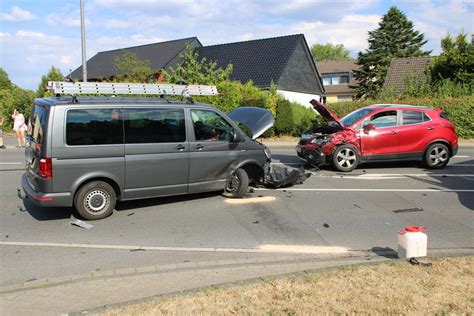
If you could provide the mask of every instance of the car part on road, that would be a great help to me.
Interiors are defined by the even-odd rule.
[[[287,168],[272,165],[271,167],[269,166],[267,170],[265,175],[264,186],[271,188],[283,188],[292,186],[297,184],[301,184],[307,179],[311,176],[311,173],[306,173],[302,166],[289,172]]]
[[[417,207],[416,208],[404,209],[395,210],[392,212],[397,213],[404,213],[415,212],[419,212],[424,211],[424,209]]]
[[[76,226],[87,229],[90,229],[94,227],[94,225],[87,223],[72,216],[71,219],[70,224]]]
[[[414,257],[413,257],[409,259],[408,262],[413,265],[419,265],[425,267],[431,267],[432,265],[432,263],[423,262],[418,260]]]

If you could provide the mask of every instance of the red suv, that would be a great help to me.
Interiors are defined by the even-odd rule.
[[[302,135],[299,143],[296,147],[297,155],[309,163],[316,166],[331,163],[337,170],[347,172],[356,168],[360,163],[376,161],[421,160],[430,168],[442,168],[446,166],[452,156],[456,155],[458,148],[458,138],[456,134],[454,125],[448,120],[446,114],[440,110],[422,106],[400,105],[373,105],[355,110],[340,119],[320,102],[312,100],[311,103],[315,109],[327,123],[327,125],[314,127],[309,131]]]

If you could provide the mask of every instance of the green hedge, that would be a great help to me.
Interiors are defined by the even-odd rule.
[[[381,103],[390,104],[399,104],[422,105],[442,109],[448,116],[451,121],[456,126],[456,130],[459,137],[466,139],[474,138],[474,96],[462,96],[460,97],[452,98],[448,97],[438,98],[414,98],[392,99],[367,100],[363,101],[344,102],[331,104],[329,107],[337,116],[341,117],[350,112],[358,108],[373,104]]]
[[[275,128],[276,133],[280,135],[282,134],[294,136],[300,136],[304,132],[310,129],[314,122],[316,115],[314,110],[307,108],[296,103],[293,103],[287,100],[283,99],[277,99],[276,115]]]

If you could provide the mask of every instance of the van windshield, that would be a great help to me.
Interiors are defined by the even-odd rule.
[[[41,105],[35,104],[31,115],[30,116],[28,126],[28,136],[35,142],[39,144],[43,144],[44,135],[45,130],[46,132],[46,125],[48,113],[47,109]]]

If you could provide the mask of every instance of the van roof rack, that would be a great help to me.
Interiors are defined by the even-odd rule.
[[[181,96],[188,99],[192,96],[197,95],[206,96],[219,95],[216,86],[198,85],[159,84],[118,83],[75,82],[68,82],[50,81],[47,85],[47,90],[57,95],[66,94],[76,95],[81,94],[89,94],[132,95],[156,95],[161,96],[168,95]]]

